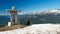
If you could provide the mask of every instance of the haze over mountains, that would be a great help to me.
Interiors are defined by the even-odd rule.
[[[19,15],[18,14],[18,18],[21,24],[26,24],[27,20],[30,20],[31,24],[40,24],[49,23],[56,24],[60,23],[60,9],[54,9],[50,10],[47,10],[39,12],[33,12],[25,14]],[[7,24],[8,22],[9,20],[10,22],[10,18],[9,15],[1,15],[0,13],[0,21],[1,25],[0,23],[1,27],[3,24]]]

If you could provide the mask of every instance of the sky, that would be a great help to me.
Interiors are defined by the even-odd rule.
[[[45,10],[54,9],[59,9],[60,7],[60,0],[0,0],[0,14],[8,14],[10,13],[6,12],[6,9],[11,9],[13,5],[14,6],[17,8],[15,9],[22,10],[22,11],[18,13],[25,13],[32,12],[36,12]]]

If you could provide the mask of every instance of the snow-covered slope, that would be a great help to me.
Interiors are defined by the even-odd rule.
[[[49,10],[45,10],[40,12],[36,12],[32,14],[47,14],[56,13],[60,13],[60,9],[53,9]]]
[[[22,28],[14,30],[6,31],[0,32],[0,34],[60,34],[60,24],[36,24]]]
[[[60,9],[53,9],[51,10],[47,10],[43,12],[45,13],[60,13]]]

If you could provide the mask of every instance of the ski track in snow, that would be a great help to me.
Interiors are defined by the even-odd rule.
[[[13,30],[5,31],[0,32],[0,34],[60,34],[60,24],[35,24],[33,25],[24,27],[24,28],[17,29]]]

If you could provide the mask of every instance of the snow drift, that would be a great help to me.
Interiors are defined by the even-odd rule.
[[[15,30],[6,31],[0,32],[0,34],[60,34],[60,24],[35,24],[33,25],[24,27],[24,28],[17,29]]]

